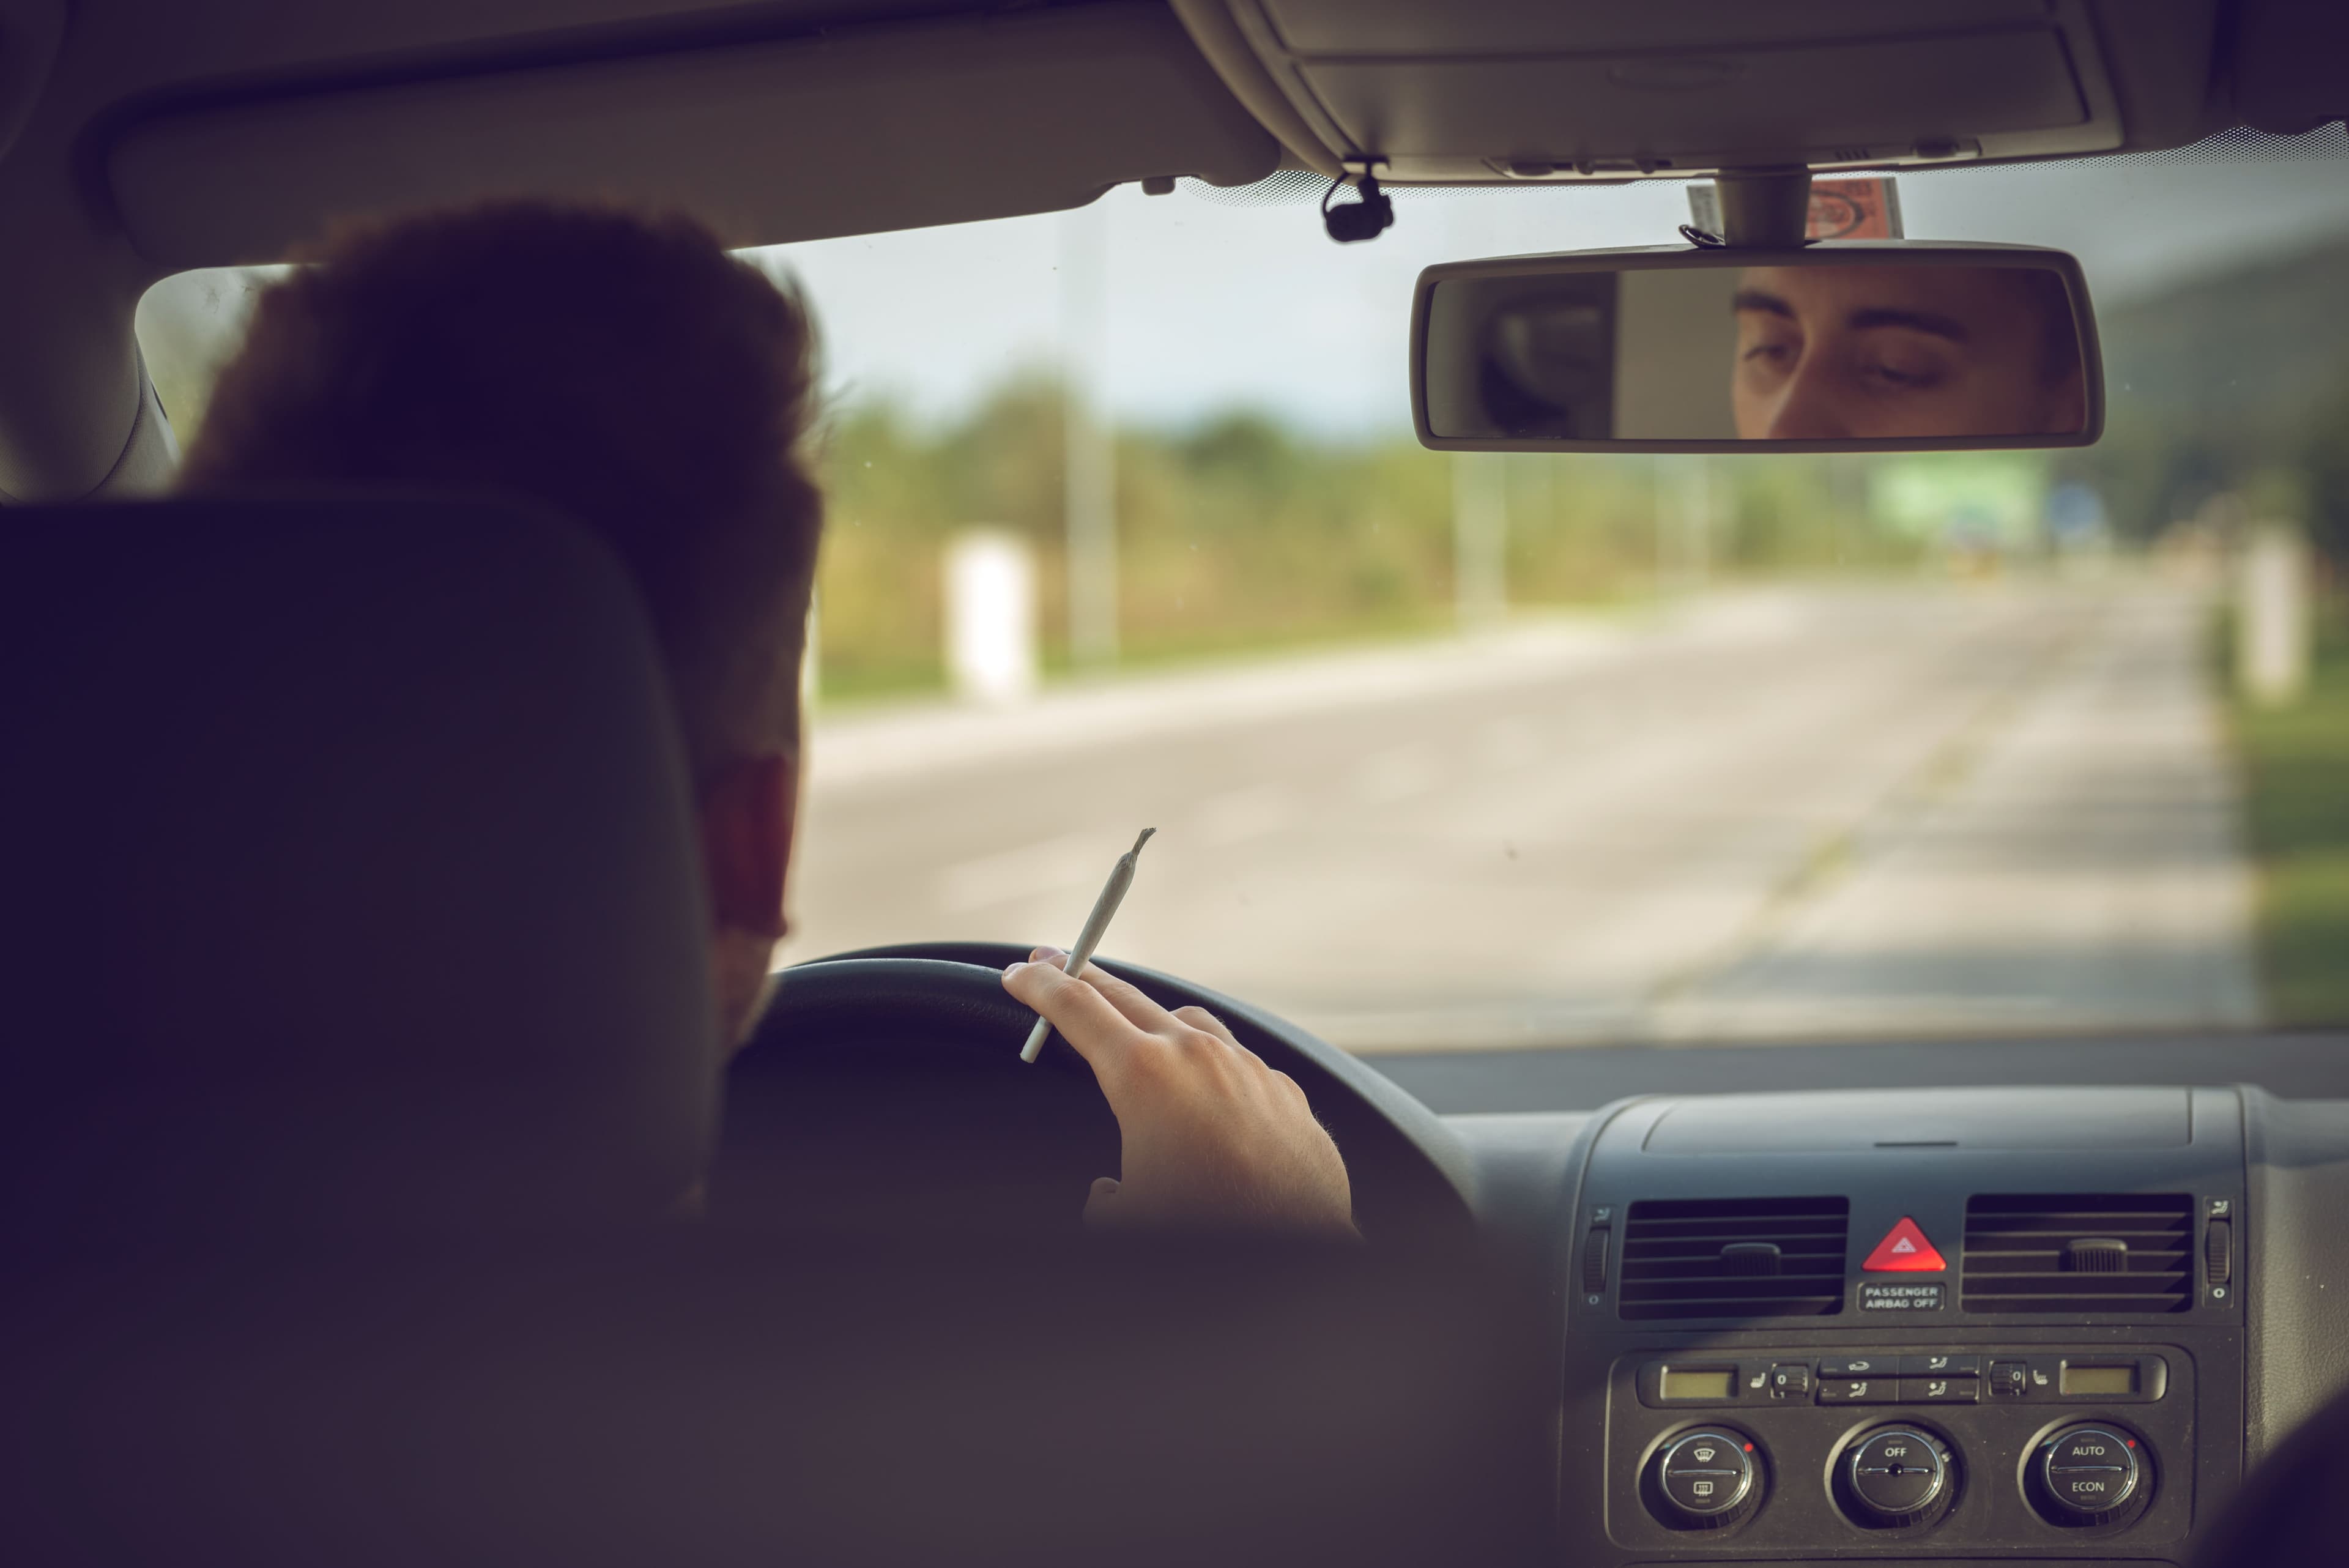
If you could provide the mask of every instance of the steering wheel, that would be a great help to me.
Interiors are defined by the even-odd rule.
[[[725,1129],[709,1194],[713,1217],[730,1225],[789,1231],[1074,1231],[1092,1179],[1119,1172],[1119,1129],[1086,1064],[1055,1031],[1035,1064],[1018,1058],[1034,1015],[1001,989],[1001,970],[1028,952],[1005,943],[956,942],[873,948],[784,970],[766,1012],[729,1072]],[[1295,1078],[1347,1160],[1359,1229],[1372,1241],[1464,1242],[1473,1234],[1461,1146],[1431,1111],[1362,1064],[1275,1016],[1159,972],[1108,960],[1105,964],[1165,1007],[1206,1006],[1268,1064]]]

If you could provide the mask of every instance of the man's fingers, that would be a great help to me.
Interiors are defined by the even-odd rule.
[[[1173,1016],[1162,1006],[1133,985],[1090,961],[1084,967],[1080,977],[1103,995],[1119,1012],[1135,1025],[1154,1034],[1167,1035],[1174,1033]]]
[[[1040,961],[1011,965],[1005,971],[1002,983],[1009,992],[1049,1020],[1099,1075],[1114,1064],[1119,1043],[1132,1032],[1132,1024],[1094,985],[1065,974],[1054,963]]]
[[[1121,1184],[1116,1179],[1104,1177],[1093,1180],[1082,1213],[1086,1224],[1098,1225],[1112,1222]]]
[[[1262,1065],[1262,1059],[1238,1041],[1232,1030],[1218,1017],[1206,1009],[1195,1005],[1186,1005],[1176,1009],[1172,1015],[1174,1020],[1190,1027],[1213,1034],[1244,1056]]]
[[[1132,984],[1102,969],[1098,964],[1088,961],[1078,977],[1100,992],[1121,1014],[1136,1025],[1153,1033],[1166,1034],[1173,1033],[1169,1012]],[[1065,964],[1068,955],[1064,950],[1050,947],[1040,947],[1031,952],[1031,961],[1049,963],[1057,968]]]
[[[1237,1046],[1238,1043],[1230,1030],[1220,1019],[1205,1008],[1195,1005],[1185,1005],[1175,1009],[1172,1015],[1176,1020],[1194,1028],[1215,1034],[1228,1044]]]

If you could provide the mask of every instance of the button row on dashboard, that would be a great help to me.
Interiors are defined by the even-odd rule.
[[[1976,1354],[1930,1353],[1890,1355],[1821,1357],[1815,1388],[1820,1404],[1961,1404],[2024,1397],[2031,1386],[2030,1368],[2023,1361],[1990,1360],[1985,1379],[1984,1357]],[[1813,1387],[1803,1367],[1780,1365],[1772,1368],[1772,1394],[1779,1397],[1795,1397]]]
[[[1978,1402],[1982,1397],[1979,1378],[1878,1377],[1864,1378],[1820,1378],[1817,1387],[1817,1399],[1820,1404],[1935,1404]]]
[[[1981,1380],[1982,1359],[1978,1354],[1929,1353],[1894,1355],[1830,1356],[1819,1360],[1816,1397],[1820,1404],[1940,1404],[1978,1402],[1982,1397]],[[1795,1379],[1781,1379],[1781,1375],[1804,1368],[1773,1367],[1773,1392],[1796,1396]],[[1810,1387],[1806,1377],[1801,1387]]]
[[[1880,1377],[1889,1376],[1918,1376],[1968,1377],[1980,1376],[1982,1358],[1978,1355],[1939,1353],[1918,1355],[1821,1357],[1817,1368],[1821,1377]]]
[[[1974,1352],[1897,1352],[1816,1355],[1784,1351],[1760,1358],[1650,1360],[1639,1370],[1639,1397],[1651,1407],[1819,1404],[1840,1405],[1930,1405],[2022,1402],[2032,1404],[2146,1403],[2160,1400],[2167,1387],[2167,1368],[2160,1356],[2144,1351],[1987,1351]]]

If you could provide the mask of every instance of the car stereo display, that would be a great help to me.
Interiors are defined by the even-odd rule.
[[[2059,1392],[2065,1396],[2102,1396],[2132,1395],[2138,1391],[2138,1370],[2135,1363],[2114,1365],[2077,1365],[2067,1362],[2059,1373]]]
[[[1733,1397],[1736,1373],[1731,1368],[1706,1368],[1684,1369],[1667,1366],[1661,1371],[1660,1381],[1660,1395],[1666,1399],[1727,1401]]]

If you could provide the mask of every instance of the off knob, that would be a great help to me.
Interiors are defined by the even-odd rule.
[[[1949,1449],[1931,1435],[1911,1428],[1895,1428],[1868,1433],[1847,1448],[1837,1467],[1837,1490],[1847,1512],[1864,1526],[1879,1529],[1903,1529],[1928,1523],[1945,1512],[1954,1501],[1955,1480]]]

